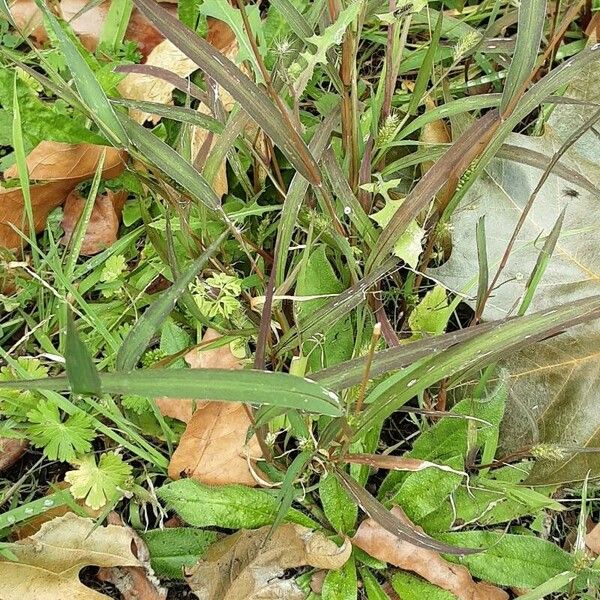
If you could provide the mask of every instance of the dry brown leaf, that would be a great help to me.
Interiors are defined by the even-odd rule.
[[[591,531],[588,532],[585,539],[585,543],[588,549],[596,555],[600,555],[600,525],[596,524]]]
[[[140,566],[140,562],[132,552],[133,535],[127,528],[111,525],[96,528],[93,520],[69,513],[44,524],[34,536],[7,546],[17,558],[15,562],[0,557],[0,599],[5,600],[54,600],[66,598],[70,600],[107,600],[108,596],[95,591],[82,584],[79,579],[79,570],[90,565],[103,567],[122,566]]]
[[[89,256],[100,252],[116,241],[123,207],[128,195],[126,191],[115,192],[108,190],[97,196],[94,205],[80,251],[82,255]],[[64,208],[64,216],[61,224],[65,234],[61,241],[65,246],[69,241],[85,206],[86,200],[77,191],[73,191],[67,198]]]
[[[306,597],[294,581],[283,579],[285,570],[307,565],[322,569],[340,569],[351,555],[351,545],[347,539],[341,548],[322,534],[296,524],[284,524],[275,530],[269,540],[264,543],[271,528],[267,526],[252,531],[242,530],[215,543],[200,562],[191,569],[187,581],[200,600],[284,600],[302,599]]]
[[[172,93],[174,89],[173,85],[167,81],[147,74],[137,73],[129,73],[118,85],[118,89],[122,96],[127,99],[149,101],[167,105],[173,105]],[[197,65],[172,43],[168,40],[164,40],[154,47],[144,64],[166,69],[183,78],[187,77],[194,71],[198,69]],[[130,116],[140,124],[148,120],[155,124],[160,120],[159,116],[150,114],[136,109],[130,109]]]
[[[114,148],[89,144],[69,144],[47,141],[43,141],[29,154],[26,160],[30,180],[42,182],[30,185],[30,190],[35,231],[39,232],[43,230],[49,213],[64,202],[67,196],[79,183],[93,177],[102,154],[106,152],[103,173],[103,177],[107,179],[118,176],[124,169],[127,154]],[[21,188],[0,188],[0,247],[15,249],[22,245],[22,239],[15,229],[28,232],[24,200]],[[18,178],[18,170],[16,166],[12,166],[4,172],[4,179]]]
[[[475,582],[466,567],[451,563],[445,560],[435,551],[416,546],[407,541],[400,539],[386,530],[373,519],[367,519],[361,523],[355,535],[352,539],[353,544],[377,559],[384,561],[405,570],[414,572],[433,584],[454,594],[460,600],[506,600],[510,597],[506,592],[494,586],[484,582]],[[391,512],[401,520],[421,531],[423,530],[414,526],[399,507],[394,507]]]
[[[33,37],[36,42],[40,44],[45,43],[48,39],[46,31],[43,25],[43,20],[41,12],[34,0],[17,0],[10,3],[10,11],[14,22],[17,28],[26,36]]]
[[[4,438],[0,438],[0,473],[10,468],[22,457],[26,450],[28,445],[27,441],[22,439]]]
[[[342,457],[342,460],[347,463],[365,465],[375,468],[382,468],[388,470],[392,470],[416,472],[431,468],[462,475],[466,475],[466,473],[456,470],[446,465],[435,463],[425,460],[408,457],[402,457],[384,454],[369,454],[357,453],[355,454],[347,454]]]
[[[260,445],[255,435],[246,443],[246,438],[251,422],[247,409],[243,404],[227,402],[210,402],[205,406],[196,410],[188,424],[176,450],[172,456],[168,471],[169,475],[172,479],[178,479],[183,475],[209,485],[220,485],[236,483],[252,486],[257,485],[248,465],[247,455],[255,459],[261,455]]]
[[[167,590],[161,586],[150,566],[150,556],[147,546],[134,530],[127,528],[132,534],[134,541],[134,552],[139,561],[143,564],[143,567],[134,566],[104,567],[99,569],[97,577],[100,581],[109,582],[117,587],[122,596],[122,600],[166,600]],[[112,525],[125,527],[119,515],[114,512],[108,514],[107,522]]]
[[[249,468],[247,456],[255,458],[262,456],[260,446],[254,434],[246,444],[247,432],[252,423],[246,408],[242,403],[209,401],[202,403],[195,403],[191,400],[180,400],[158,399],[157,404],[162,414],[188,422],[187,427],[169,464],[169,476],[173,479],[178,479],[183,475],[204,483],[214,485],[236,483],[254,486],[256,482]],[[242,368],[241,361],[232,354],[229,343],[216,348],[207,350],[194,349],[186,355],[185,359],[192,368],[207,368],[238,369]],[[205,343],[217,340],[220,336],[216,331],[208,329],[201,340]]]
[[[50,141],[41,141],[26,158],[27,167],[30,180],[39,181],[68,181],[78,183],[90,178],[94,175],[103,152],[106,152],[102,175],[105,180],[118,176],[124,169],[127,157],[126,152],[111,147],[84,143],[80,144],[72,144]],[[14,164],[4,172],[4,179],[18,178],[18,167]]]

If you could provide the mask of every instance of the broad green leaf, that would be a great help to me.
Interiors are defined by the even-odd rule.
[[[429,468],[418,472],[410,473],[396,489],[387,504],[392,505],[400,505],[411,521],[416,524],[421,525],[428,521],[428,516],[441,506],[446,500],[458,487],[464,478],[462,474],[433,468]],[[444,461],[442,464],[446,465],[457,471],[461,471],[464,467],[464,460],[462,456],[456,456]]]
[[[367,600],[390,600],[389,596],[384,592],[379,582],[378,581],[368,568],[361,568],[359,570],[360,575],[366,595]]]
[[[357,578],[355,561],[352,556],[341,569],[337,570],[328,571],[324,581],[321,596],[322,600],[357,600]]]
[[[504,363],[510,384],[509,407],[502,435],[503,451],[510,452],[538,442],[550,442],[571,448],[600,446],[600,418],[596,381],[600,372],[597,349],[600,342],[600,326],[591,324],[512,356]],[[587,297],[600,291],[600,230],[590,219],[598,204],[598,195],[566,181],[557,173],[551,175],[535,201],[484,313],[485,318],[496,318],[504,315],[525,296],[529,276],[537,264],[543,238],[549,235],[564,209],[564,221],[552,256],[530,304],[532,309],[555,308],[575,299]],[[435,278],[451,288],[473,294],[478,282],[470,276],[476,269],[475,223],[482,214],[486,215],[488,257],[491,275],[495,272],[524,207],[542,175],[542,170],[497,158],[471,188],[453,216],[453,252],[448,262],[432,272]],[[589,111],[584,105],[560,105],[556,107],[542,137],[536,139],[514,133],[509,140],[515,146],[531,149],[550,158],[568,137],[589,118]],[[595,453],[579,453],[567,450],[563,459],[556,462],[542,461],[532,472],[531,483],[560,483],[583,479],[590,469],[592,475],[600,473],[600,455]],[[596,159],[600,144],[594,132],[587,132],[561,159],[563,164],[599,184],[600,168]],[[600,100],[597,86],[591,85],[600,73],[600,63],[595,61],[582,68],[566,94],[591,102]],[[568,192],[575,189],[575,197]]]
[[[323,335],[317,341],[305,340],[302,346],[302,354],[309,357],[310,372],[314,372],[326,366],[332,366],[350,358],[354,347],[354,339],[352,323],[350,319],[346,318],[334,324],[329,323]],[[327,257],[325,245],[319,245],[312,251],[298,277],[294,295],[301,297],[338,295],[344,289]],[[311,315],[328,302],[328,296],[305,301],[300,298],[296,304],[296,311],[300,325]]]
[[[186,291],[189,285],[208,261],[219,248],[228,235],[224,232],[197,258],[167,291],[162,294],[158,298],[137,321],[126,337],[117,355],[116,365],[118,370],[130,370],[135,367],[139,359],[157,331],[174,308],[177,302]]]
[[[171,398],[178,402],[182,398],[199,400],[204,399],[274,405],[303,410],[331,416],[339,416],[343,413],[337,395],[309,380],[279,372],[270,372],[247,370],[232,372],[226,369],[150,369],[128,372],[104,373],[100,375],[101,393]],[[72,389],[68,380],[65,376],[45,379],[9,382],[1,381],[0,388],[23,389],[39,389],[61,391]],[[278,393],[273,395],[273,389],[277,389]]]
[[[349,497],[336,478],[333,474],[329,474],[320,480],[319,487],[319,496],[326,517],[337,532],[342,533],[349,534],[355,526],[358,513],[358,507]]]
[[[279,508],[277,496],[268,492],[240,485],[208,486],[189,479],[184,479],[165,485],[157,490],[157,495],[185,521],[195,527],[219,527],[231,529],[247,528],[252,529],[272,524]],[[312,528],[319,527],[309,517],[294,509],[290,509],[284,520]]]
[[[446,542],[471,547],[488,548],[485,552],[463,557],[461,563],[465,565],[473,576],[500,586],[524,588],[535,588],[554,576],[571,569],[573,558],[555,544],[533,536],[508,534],[502,532],[480,531],[442,534],[436,537]],[[456,562],[456,557],[446,555],[445,559]]]
[[[193,566],[205,553],[209,546],[219,538],[219,533],[184,527],[168,528],[151,530],[141,534],[150,552],[151,565],[158,577],[164,577],[174,579],[184,579],[183,568]]]
[[[546,0],[520,0],[516,45],[504,85],[504,91],[500,109],[502,116],[512,106],[516,103],[523,92],[523,87],[534,70],[537,60],[537,56],[546,21]]]
[[[65,368],[72,392],[78,394],[88,394],[99,395],[101,391],[101,384],[98,372],[91,356],[87,348],[80,338],[76,328],[72,314],[68,312],[67,325],[67,331],[65,351]]]
[[[465,457],[468,450],[468,421],[465,417],[471,417],[475,418],[477,436],[476,441],[477,446],[481,447],[491,438],[497,437],[500,424],[504,411],[506,399],[506,389],[499,388],[487,398],[483,400],[465,399],[456,404],[450,411],[452,416],[444,417],[417,437],[410,452],[405,456],[435,462],[455,460],[456,455]],[[380,497],[385,498],[391,490],[397,490],[399,485],[404,481],[416,475],[422,476],[426,471],[408,474],[400,472],[390,472],[384,481],[379,491]]]
[[[24,138],[29,146],[33,148],[41,141],[47,140],[68,143],[86,143],[105,144],[106,140],[101,136],[88,130],[82,117],[71,116],[59,110],[59,105],[43,102],[32,88],[24,81],[17,77],[17,95],[19,103]],[[12,86],[15,72],[4,68],[0,68],[0,103],[4,110],[0,111],[0,144],[11,146],[10,129],[6,129],[7,136],[3,134],[3,129],[4,114],[7,119],[13,120],[10,115],[13,104]]]
[[[422,251],[422,242],[425,231],[418,225],[417,221],[413,219],[394,244],[393,249],[393,253],[404,261],[413,268],[417,268],[419,257]],[[387,200],[385,207],[370,217],[382,228],[385,228],[404,201],[402,200]]]
[[[456,596],[450,592],[442,589],[417,576],[405,571],[401,571],[396,573],[392,576],[390,581],[395,592],[404,600],[456,600]]]
[[[444,332],[451,314],[451,310],[448,306],[448,302],[445,287],[436,284],[433,289],[427,292],[423,298],[412,311],[409,316],[408,322],[413,335],[412,338],[417,339],[430,335],[438,335]]]
[[[234,7],[226,0],[213,0],[210,2],[204,2],[200,4],[199,9],[200,14],[217,19],[226,23],[234,33],[239,48],[235,61],[239,65],[247,60],[252,66],[256,81],[260,83],[264,83],[264,79],[256,58],[246,31],[240,10]],[[258,48],[264,53],[266,49],[260,13],[258,6],[249,4],[245,9],[253,36],[258,37],[259,41]]]
[[[462,485],[453,493],[452,502],[446,500],[440,508],[428,516],[422,524],[428,533],[446,531],[456,523],[476,523],[483,526],[489,526],[512,521],[527,516],[535,516],[548,509],[556,511],[564,508],[550,497],[557,488],[551,486],[532,488],[522,485],[531,470],[532,462],[495,469],[489,476],[471,478],[468,486]]]
[[[265,93],[230,61],[209,44],[183,25],[174,17],[151,0],[135,0],[135,4],[140,10],[158,29],[164,35],[211,77],[232,95],[232,96],[257,123],[282,151],[296,169],[314,184],[320,184],[320,176],[318,166],[298,133]]]

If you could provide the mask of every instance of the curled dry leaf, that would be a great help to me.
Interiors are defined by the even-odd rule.
[[[460,600],[507,600],[509,597],[507,593],[500,589],[484,582],[476,583],[464,566],[454,564],[444,560],[436,551],[416,546],[407,541],[400,539],[387,531],[372,519],[367,519],[361,523],[356,534],[352,539],[353,544],[377,559],[384,561],[408,571],[414,572],[433,584],[452,593]],[[402,510],[398,507],[394,507],[391,512],[406,523],[412,525]]]
[[[144,73],[130,73],[118,84],[118,89],[122,96],[127,99],[149,101],[167,105],[173,104],[172,95],[175,87],[167,81]],[[146,65],[167,69],[180,77],[187,77],[194,71],[198,69],[197,65],[177,48],[170,40],[164,40],[153,48],[145,61]],[[140,124],[148,120],[156,124],[161,118],[136,109],[130,109],[130,116]]]
[[[55,12],[69,24],[85,48],[90,51],[95,51],[99,42],[99,37],[108,14],[111,2],[107,1],[98,4],[84,0],[62,0],[54,6]],[[31,37],[39,44],[44,44],[48,39],[43,23],[41,12],[33,0],[17,0],[10,4],[10,11],[17,28],[26,35]],[[133,8],[124,39],[137,42],[143,56],[147,57],[154,47],[164,39],[158,31],[137,9]],[[167,10],[176,11],[176,7],[166,6]]]
[[[26,450],[28,445],[27,441],[22,439],[4,438],[0,438],[0,473],[10,468],[22,457]]]
[[[145,542],[131,529],[127,528],[132,534],[134,541],[134,553],[143,566],[129,566],[107,567],[100,568],[97,575],[98,579],[115,585],[121,594],[123,600],[166,600],[167,590],[161,586],[150,565],[150,554]],[[107,520],[109,524],[117,526],[126,527],[117,513],[111,512],[108,516]]]
[[[308,565],[320,569],[340,569],[351,555],[351,544],[347,541],[340,547],[320,533],[296,524],[284,524],[275,530],[270,539],[265,543],[271,527],[267,526],[254,530],[241,530],[212,545],[203,559],[192,568],[187,578],[189,584],[200,600],[230,600],[249,599],[274,600],[279,599],[294,600],[306,597],[294,581],[283,579],[285,570]]]
[[[87,256],[98,253],[116,241],[123,207],[128,195],[126,191],[115,192],[108,190],[97,196],[83,241],[80,253]],[[65,234],[61,241],[65,245],[70,241],[72,234],[83,211],[86,201],[76,190],[69,194],[65,203],[62,225]]]
[[[43,525],[35,535],[22,541],[4,546],[15,556],[17,560],[10,560],[0,557],[0,599],[5,600],[20,600],[32,598],[39,600],[55,600],[59,598],[68,598],[72,600],[105,600],[109,597],[84,586],[79,579],[79,570],[90,565],[103,567],[122,566],[140,566],[140,560],[132,553],[133,534],[126,528],[112,525],[96,527],[93,520],[69,513]]]
[[[255,434],[246,442],[248,430],[252,423],[246,407],[241,403],[209,401],[198,405],[193,413],[193,401],[160,399],[156,401],[163,414],[186,421],[188,425],[171,460],[169,467],[169,476],[173,479],[179,479],[182,474],[204,483],[213,485],[236,483],[251,485],[257,485],[248,465],[248,457],[256,458],[261,456],[261,451]],[[203,351],[196,349],[187,354],[185,358],[192,368],[210,368],[241,369],[241,362],[231,353],[230,346],[226,344],[217,348]],[[215,341],[220,337],[218,333],[208,329],[203,338],[203,342]]]
[[[115,148],[90,144],[68,144],[50,141],[42,141],[28,156],[26,160],[30,180],[37,182],[30,185],[30,190],[35,232],[43,231],[49,213],[64,202],[69,193],[81,182],[91,178],[95,172],[103,152],[106,152],[103,173],[103,178],[107,179],[118,176],[124,169],[127,154]],[[21,188],[0,188],[0,247],[15,249],[21,247],[22,239],[15,229],[29,232],[25,211],[25,204]],[[18,178],[18,170],[15,165],[5,170],[4,179]]]
[[[431,468],[462,475],[466,475],[466,473],[454,469],[446,465],[435,463],[425,460],[407,457],[402,457],[390,455],[362,454],[359,453],[355,454],[347,454],[343,456],[341,460],[347,463],[365,465],[375,468],[380,468],[390,470],[416,472]]]

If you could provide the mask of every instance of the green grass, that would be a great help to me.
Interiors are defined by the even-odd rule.
[[[592,3],[489,0],[442,0],[403,2],[277,0],[266,4],[180,1],[178,16],[151,0],[114,0],[102,25],[96,51],[87,51],[71,26],[39,2],[49,42],[36,46],[5,19],[0,22],[0,80],[11,84],[0,92],[0,170],[16,165],[19,176],[0,187],[0,244],[10,218],[23,241],[22,249],[0,248],[3,288],[0,297],[0,438],[28,440],[28,453],[0,474],[0,561],[11,561],[11,537],[21,525],[51,506],[66,505],[80,514],[84,498],[102,498],[98,527],[113,509],[133,528],[144,532],[159,577],[183,579],[182,565],[194,565],[221,531],[295,523],[322,530],[338,542],[368,516],[392,536],[464,563],[474,578],[500,587],[529,589],[526,598],[593,598],[600,585],[600,569],[580,538],[572,551],[563,543],[588,514],[598,521],[599,436],[597,356],[600,303],[597,216],[599,165],[597,77],[600,51],[584,30],[599,7]],[[164,411],[202,400],[245,403],[247,420],[227,465],[239,459],[245,441],[261,455],[245,458],[258,487],[206,485],[208,473],[195,473],[200,482],[169,480],[169,462],[188,429]],[[40,182],[29,179],[28,155],[40,142],[105,143],[128,153],[124,172],[104,180],[105,154],[76,190],[84,200],[84,210],[66,248],[60,244],[62,207],[54,210],[35,230]],[[126,27],[141,14],[198,66],[190,95],[178,80],[171,107],[147,98],[123,99],[118,89],[128,67],[142,58]],[[330,573],[317,600],[381,599],[393,588],[403,597],[450,598],[449,592],[405,570],[399,572],[356,547],[343,571]],[[93,256],[82,255],[84,236],[94,218],[96,197],[108,189],[128,192],[116,241]],[[240,51],[229,60],[210,44],[212,15],[219,15],[234,31]],[[102,478],[101,494],[58,489],[68,471],[84,490],[92,471]],[[186,526],[163,535],[160,528],[167,515],[177,514]],[[424,461],[418,470],[390,469],[390,458]],[[190,155],[196,127],[210,136],[197,156]],[[16,188],[22,197],[18,223],[5,197]],[[228,190],[222,197],[212,188],[225,161]],[[153,124],[135,122],[130,108],[158,115]],[[189,369],[190,352],[218,363]],[[396,505],[406,512],[408,524],[389,511]],[[222,105],[228,94],[237,106],[228,113]],[[233,357],[241,370],[220,369]],[[207,328],[223,337],[206,341]],[[197,111],[201,97],[212,111]],[[291,574],[305,589],[307,577]]]

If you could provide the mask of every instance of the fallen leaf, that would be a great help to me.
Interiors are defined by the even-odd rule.
[[[35,147],[27,157],[26,161],[29,179],[36,181],[68,181],[76,184],[90,178],[94,175],[103,152],[106,153],[102,175],[105,180],[118,176],[124,169],[127,156],[126,152],[112,147],[89,144],[72,144],[50,141],[43,141]],[[4,179],[16,178],[19,174],[17,166],[13,165],[4,172]]]
[[[4,600],[22,600],[29,597],[38,600],[53,600],[67,598],[74,600],[107,600],[108,596],[90,589],[79,581],[79,573],[82,568],[92,565],[101,567],[124,566],[140,566],[140,562],[132,552],[133,535],[128,529],[112,525],[96,527],[93,520],[69,513],[44,524],[35,536],[5,546],[17,559],[11,560],[0,557],[0,597]]]
[[[172,94],[175,88],[170,82],[145,73],[129,73],[117,86],[121,95],[126,99],[149,101],[167,105],[173,105]],[[155,46],[148,56],[144,64],[165,69],[183,78],[187,77],[194,71],[198,69],[197,65],[177,48],[170,40],[164,40]],[[130,109],[130,116],[139,123],[143,123],[148,120],[154,124],[158,123],[161,117],[135,109]]]
[[[43,25],[43,18],[40,10],[34,0],[17,0],[10,4],[10,9],[11,15],[16,26],[25,36],[33,37],[38,44],[42,44],[49,40],[45,29]]]
[[[30,181],[41,182],[30,184],[30,189],[34,226],[36,232],[43,231],[49,213],[64,202],[69,193],[81,182],[91,178],[95,172],[103,152],[106,152],[103,173],[103,178],[108,179],[118,176],[124,169],[127,154],[115,148],[90,144],[68,144],[50,141],[44,141],[37,145],[27,157],[26,161]],[[25,211],[25,204],[21,188],[0,188],[0,247],[15,249],[22,245],[22,239],[15,229],[29,232]],[[4,172],[4,179],[18,178],[18,170],[16,166],[12,166]]]
[[[0,473],[10,468],[22,457],[26,450],[28,445],[27,440],[10,438],[0,438]]]
[[[189,422],[169,465],[168,472],[171,479],[178,479],[184,474],[188,477],[209,485],[220,485],[236,483],[252,486],[258,485],[250,470],[246,453],[253,460],[261,456],[260,446],[255,435],[246,443],[247,432],[252,423],[245,405],[239,403],[221,402],[209,402],[207,405],[197,410]]]
[[[123,207],[128,195],[126,191],[113,192],[107,189],[103,194],[97,195],[81,248],[80,253],[85,256],[89,256],[98,253],[116,241]],[[65,234],[61,241],[65,245],[70,241],[72,234],[83,211],[86,201],[76,190],[69,194],[65,203],[63,219],[61,225]]]
[[[99,580],[113,584],[120,592],[123,600],[166,600],[167,590],[161,586],[150,565],[150,554],[145,542],[139,537],[135,531],[125,526],[117,513],[111,512],[106,519],[109,524],[122,527],[131,533],[134,541],[134,553],[143,566],[127,566],[101,567],[96,575]]]
[[[416,546],[391,534],[372,519],[367,519],[361,523],[356,534],[352,539],[352,543],[374,557],[405,570],[416,573],[431,583],[454,594],[460,600],[506,600],[510,597],[506,592],[494,586],[484,582],[477,583],[473,580],[466,567],[445,561],[436,551]],[[391,511],[397,518],[414,527],[399,507],[394,507]]]
[[[596,555],[600,555],[600,525],[596,524],[587,534],[585,540],[586,547],[592,552]]]
[[[183,357],[190,367],[196,369],[207,368],[238,369],[242,368],[240,360],[233,355],[228,344],[206,350],[199,348],[194,348]],[[167,398],[157,398],[156,403],[162,415],[180,420],[186,423],[190,421],[195,410],[206,406],[208,402],[200,402],[192,400],[182,399],[174,401]],[[218,339],[220,336],[215,330],[207,329],[202,338],[202,344],[205,345]]]
[[[265,542],[271,527],[267,526],[256,530],[242,530],[214,544],[200,562],[190,570],[187,580],[191,588],[201,600],[226,600],[257,599],[270,600],[283,599],[290,600],[303,599],[305,595],[293,580],[283,578],[286,570],[308,565],[320,569],[340,569],[351,555],[351,545],[347,539],[340,548],[321,533],[296,524],[284,524],[275,530],[269,540]]]
[[[555,445],[558,454],[537,461],[527,481],[531,485],[562,484],[600,475],[600,454],[592,451],[578,453],[577,448],[595,448],[600,445],[599,378],[600,325],[593,323],[571,329],[562,335],[515,354],[503,363],[509,381],[509,399],[501,431],[500,456],[540,443]],[[600,184],[600,166],[597,160],[600,144],[595,133],[589,130],[564,155],[542,188],[525,221],[507,263],[487,304],[483,317],[487,320],[505,317],[520,304],[545,239],[564,210],[564,221],[554,252],[528,309],[532,312],[555,307],[600,293],[600,230],[592,217],[597,211],[599,195],[587,186],[581,187],[566,179],[565,167],[596,185]],[[435,279],[454,290],[476,295],[478,265],[475,226],[480,217],[485,216],[488,263],[493,277],[526,204],[543,174],[543,169],[504,158],[496,158],[471,188],[452,216],[453,248],[449,259],[442,267],[430,271]],[[549,160],[569,136],[591,116],[589,105],[561,104],[554,109],[541,138],[512,133],[507,142],[518,151],[534,152]],[[600,63],[596,60],[579,73],[564,95],[596,104],[600,99],[599,87],[594,84],[600,75]]]
[[[246,442],[247,433],[252,423],[245,405],[241,403],[208,401],[200,403],[185,399],[178,400],[159,398],[156,402],[162,414],[186,422],[187,426],[171,459],[168,472],[171,479],[179,479],[183,474],[203,483],[214,485],[237,483],[253,486],[257,484],[248,466],[248,456],[254,459],[263,455],[255,434]],[[204,350],[197,348],[188,353],[184,358],[192,368],[242,369],[242,362],[232,354],[228,343],[216,348]],[[203,343],[215,341],[221,337],[215,330],[207,329],[202,339]]]

